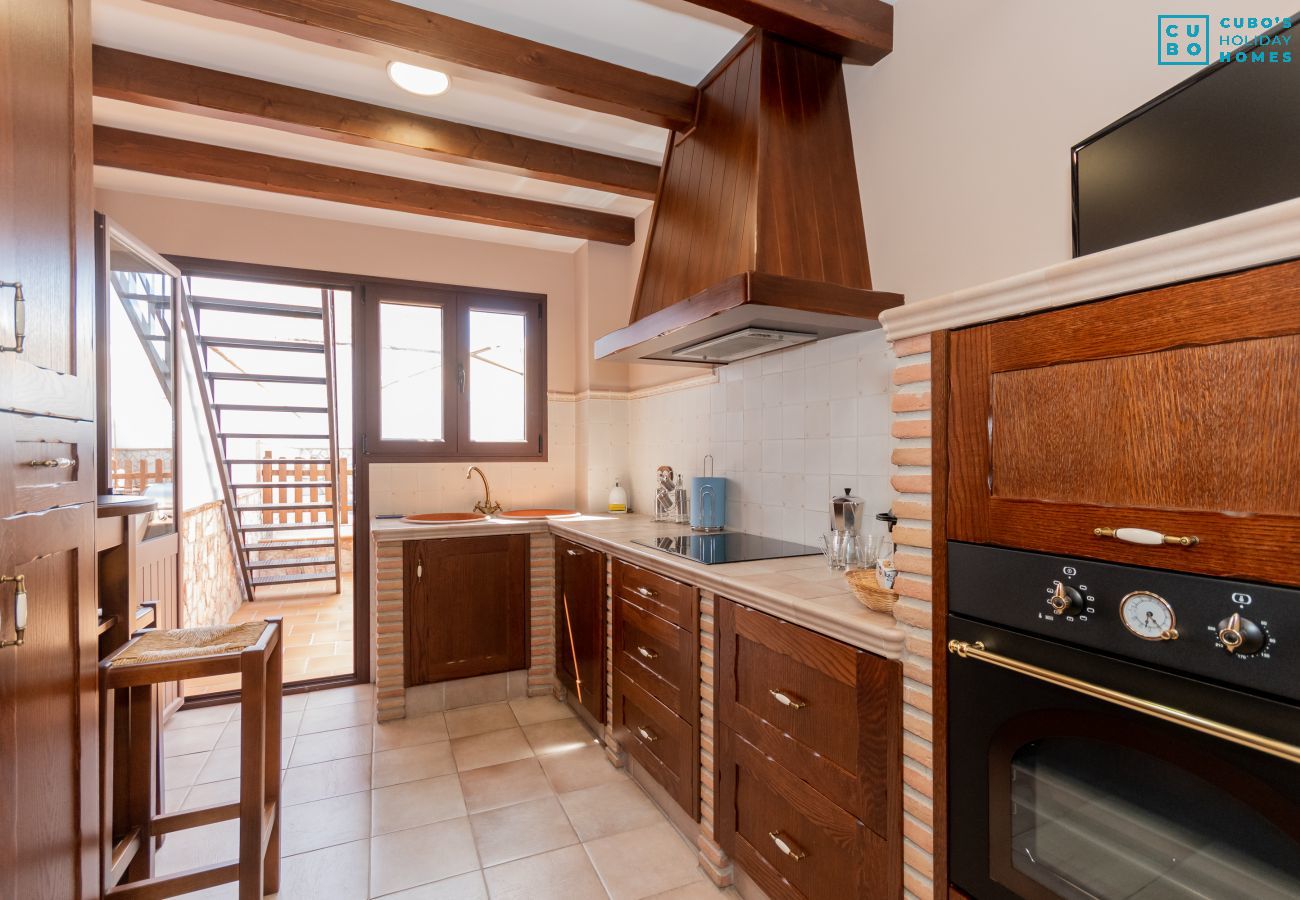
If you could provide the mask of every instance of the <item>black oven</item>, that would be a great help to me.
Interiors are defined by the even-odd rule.
[[[951,881],[974,899],[1268,900],[1300,897],[1300,591],[976,545],[949,543],[949,820]]]

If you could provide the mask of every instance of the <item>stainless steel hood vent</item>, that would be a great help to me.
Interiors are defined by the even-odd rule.
[[[671,354],[674,358],[707,363],[729,363],[771,351],[799,345],[816,339],[816,334],[761,329],[750,327],[674,350]]]

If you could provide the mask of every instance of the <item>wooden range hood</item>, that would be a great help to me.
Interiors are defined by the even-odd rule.
[[[728,360],[683,354],[683,349],[748,328],[792,333],[814,339],[876,328],[879,313],[902,303],[902,295],[872,290],[841,61],[756,29],[748,34],[700,85],[700,107],[694,129],[670,136],[630,324],[595,341],[597,359],[714,365]],[[790,345],[773,342],[768,350]]]

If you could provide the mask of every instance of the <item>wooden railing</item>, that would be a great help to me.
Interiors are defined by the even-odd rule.
[[[164,456],[139,456],[135,458],[124,458],[115,453],[112,455],[111,476],[113,492],[117,494],[142,494],[148,485],[156,483],[170,483],[172,478],[170,453]]]
[[[269,451],[265,451],[266,459],[259,467],[259,482],[283,482],[283,486],[261,488],[263,505],[289,503],[329,503],[332,499],[332,488],[308,486],[300,483],[331,481],[329,461],[323,460],[318,463],[288,463],[273,459]],[[311,523],[316,522],[327,523],[331,520],[327,510],[287,510],[263,513],[263,522],[269,524]],[[339,466],[340,524],[349,524],[352,516],[352,503],[348,489],[353,473],[348,459],[342,458]]]

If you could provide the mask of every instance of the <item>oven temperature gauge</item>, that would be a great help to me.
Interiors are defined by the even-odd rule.
[[[1156,594],[1145,591],[1135,591],[1125,596],[1120,603],[1121,621],[1130,632],[1141,639],[1151,641],[1174,640],[1178,638],[1175,613],[1168,601]]]

